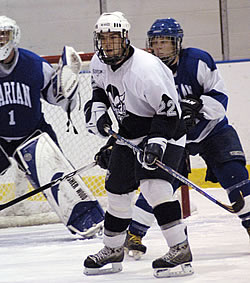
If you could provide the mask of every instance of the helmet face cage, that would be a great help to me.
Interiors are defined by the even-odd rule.
[[[20,38],[20,30],[15,21],[5,16],[0,16],[0,61],[7,59],[13,49],[19,44]]]
[[[105,34],[103,33],[94,33],[94,41],[95,51],[97,51],[97,54],[100,60],[104,63],[110,65],[115,65],[120,62],[126,57],[128,48],[129,46],[129,42],[127,38],[127,33],[128,32],[124,31],[122,32],[113,32],[108,34],[110,34],[105,41],[107,43],[103,44],[102,34]],[[112,38],[112,35],[116,34],[117,33],[116,38]],[[107,52],[107,49],[112,50],[111,52]]]
[[[11,28],[5,27],[7,28],[0,29],[0,47],[2,47],[9,43],[9,42],[13,40],[13,28],[9,27]]]
[[[94,47],[100,60],[106,64],[111,65],[115,65],[122,61],[126,57],[127,53],[130,43],[128,39],[128,32],[130,28],[130,25],[124,16],[121,12],[114,12],[110,13],[103,13],[99,18],[95,26],[94,37]]]
[[[167,41],[171,41],[172,45],[173,48],[163,55],[158,56],[167,66],[171,66],[175,60],[176,58],[180,53],[182,46],[181,46],[183,35],[183,31],[179,23],[175,20],[171,18],[166,18],[168,19],[159,19],[154,22],[147,34],[148,37],[147,42],[147,48],[151,49],[153,54],[154,54],[154,42],[160,42],[163,44]]]
[[[152,54],[156,55],[154,51],[154,42],[157,41],[162,42],[163,45],[164,43],[165,42],[170,41],[172,45],[172,49],[163,55],[161,55],[157,56],[168,66],[171,66],[174,61],[179,54],[181,49],[181,39],[173,36],[167,37],[169,36],[155,36],[153,37],[149,37],[147,43],[147,48],[151,50]]]

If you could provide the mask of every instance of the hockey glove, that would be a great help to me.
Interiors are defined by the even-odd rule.
[[[77,52],[73,48],[68,46],[64,46],[63,52],[58,64],[58,67],[56,71],[55,78],[56,88],[55,90],[57,102],[61,100],[66,99],[70,100],[73,99],[76,94],[78,90],[79,80],[79,74],[82,62],[80,57]]]
[[[159,160],[161,161],[163,157],[167,144],[167,140],[163,138],[158,137],[156,138],[151,138],[149,139],[144,147],[142,157],[140,153],[137,157],[139,161],[142,165],[145,168],[149,170],[154,170],[158,168],[155,164],[156,161]]]
[[[182,109],[182,118],[184,121],[186,128],[187,132],[196,126],[196,119],[199,118],[203,117],[204,116],[200,113],[199,112],[201,109],[203,105],[201,99],[187,96],[186,98],[182,99],[180,104]]]
[[[88,132],[102,137],[106,137],[109,136],[104,129],[107,126],[111,127],[112,123],[112,122],[107,112],[107,108],[105,104],[101,102],[96,102],[88,101],[85,106],[84,109],[86,125]]]
[[[109,136],[109,135],[105,130],[106,126],[107,127],[111,128],[112,122],[107,112],[105,112],[97,121],[97,127],[98,131],[101,135],[105,137]]]
[[[109,162],[112,150],[112,147],[116,140],[114,137],[111,137],[106,144],[106,145],[101,148],[100,148],[99,152],[97,152],[94,158],[94,159],[99,166],[103,169],[107,169],[108,167]]]

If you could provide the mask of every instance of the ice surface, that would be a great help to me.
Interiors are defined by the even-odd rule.
[[[197,213],[185,220],[188,226],[189,238],[194,260],[193,261],[194,275],[180,278],[168,278],[160,279],[154,278],[151,266],[153,260],[167,252],[167,246],[159,229],[155,223],[142,242],[149,248],[146,254],[140,261],[135,261],[127,256],[123,264],[123,271],[115,274],[92,276],[83,275],[83,262],[87,255],[94,253],[103,247],[102,238],[98,237],[90,240],[83,240],[69,233],[62,224],[57,224],[27,227],[8,228],[0,230],[0,283],[57,283],[120,282],[143,282],[147,283],[156,282],[163,282],[204,283],[209,282],[224,283],[250,283],[250,247],[249,238],[245,230],[241,227],[240,220],[234,215],[224,210],[192,189],[191,194],[192,201],[197,207]],[[228,203],[225,192],[221,189],[206,189],[207,192],[222,201]]]

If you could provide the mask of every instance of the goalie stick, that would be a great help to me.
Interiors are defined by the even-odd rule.
[[[92,168],[98,164],[95,162],[93,162],[89,164],[67,174],[56,179],[51,182],[44,185],[25,194],[6,203],[2,204],[0,204],[0,211],[18,203],[26,199],[55,185],[59,183],[68,178],[70,178],[81,172],[87,171],[87,170]]]
[[[243,207],[245,203],[241,192],[240,191],[240,196],[237,200],[232,206],[225,204],[218,200],[208,194],[195,184],[174,170],[163,163],[161,161],[157,160],[155,163],[157,166],[185,184],[192,188],[219,206],[231,213],[236,213],[240,211]],[[107,133],[111,135],[118,140],[122,142],[128,146],[136,152],[142,152],[143,150],[139,147],[121,136],[108,127],[106,127],[105,130]],[[235,187],[236,188],[238,184],[236,184]]]

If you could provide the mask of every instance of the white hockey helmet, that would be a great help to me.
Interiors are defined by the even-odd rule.
[[[129,23],[122,12],[115,11],[117,12],[104,13],[100,16],[95,25],[94,34],[94,39],[95,49],[101,61],[105,63],[110,65],[115,64],[123,59],[126,55],[126,51],[129,47],[130,43],[128,39],[128,32],[130,28],[130,24]],[[108,56],[104,51],[101,43],[100,36],[101,33],[107,33],[110,32],[115,32],[119,33],[122,40],[121,45],[121,52],[113,56]]]
[[[14,48],[18,46],[20,39],[20,29],[19,27],[14,20],[5,16],[0,16],[0,61],[5,60],[10,54],[13,49]]]
[[[103,13],[99,18],[95,26],[95,31],[96,33],[107,32],[123,32],[124,30],[128,32],[130,28],[130,25],[126,18],[125,18],[123,13],[121,12],[116,11],[116,12],[107,13]]]

